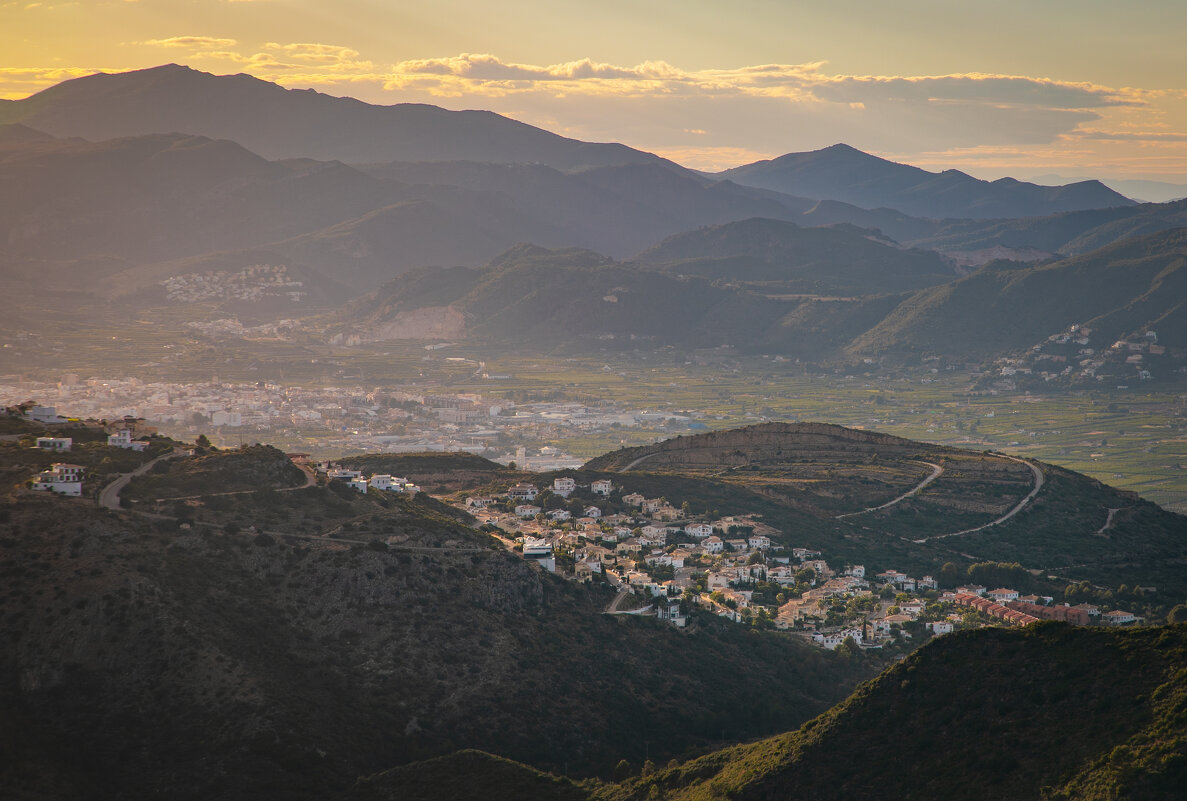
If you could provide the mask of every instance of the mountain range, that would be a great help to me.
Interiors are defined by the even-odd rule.
[[[984,358],[1032,345],[1052,321],[1016,287],[1043,285],[1045,293],[1080,274],[1059,257],[1086,255],[1103,247],[1187,225],[1187,202],[1137,205],[1091,182],[1051,188],[1011,181],[982,182],[952,171],[937,175],[838,146],[706,176],[623,146],[580,143],[485,112],[453,112],[421,106],[378,106],[278,86],[247,76],[217,76],[173,66],[73,80],[0,107],[0,185],[26,187],[0,197],[0,270],[13,297],[34,303],[50,286],[67,289],[53,303],[85,315],[90,308],[159,308],[207,303],[256,320],[304,316],[356,301],[336,319],[368,330],[333,329],[344,337],[437,336],[448,330],[495,342],[563,342],[729,345],[819,359],[933,351]],[[1060,302],[1059,325],[1095,320],[1120,338],[1147,324],[1174,333],[1175,303],[1139,272],[1114,269],[1108,294],[1085,285]],[[1127,248],[1165,247],[1173,261],[1175,237],[1100,252],[1120,264]],[[953,336],[951,320],[989,327],[1003,314],[1018,324]],[[931,219],[937,209],[971,219]],[[994,260],[1005,260],[980,275],[965,275]]]
[[[421,270],[390,283],[316,324],[340,342],[411,338],[466,339],[516,347],[565,347],[583,351],[676,345],[686,348],[728,346],[746,351],[830,360],[882,357],[908,361],[932,354],[956,360],[987,360],[1030,349],[1079,325],[1092,352],[1103,354],[1117,341],[1137,340],[1154,330],[1169,353],[1155,359],[1163,376],[1177,368],[1183,349],[1187,342],[1182,304],[1187,296],[1187,228],[1121,241],[1079,257],[1031,265],[1008,261],[994,262],[963,276],[932,252],[902,249],[852,228],[804,229],[783,221],[747,220],[678,235],[643,253],[637,261],[617,262],[593,252],[521,246],[508,251],[484,269]],[[1074,366],[1085,358],[1073,349],[1057,358]],[[842,270],[830,259],[841,253]]]
[[[451,111],[425,104],[372,105],[350,98],[333,97],[311,90],[290,90],[245,74],[216,76],[173,63],[159,67],[113,74],[100,73],[63,82],[24,99],[0,101],[0,123],[21,123],[57,136],[98,140],[150,134],[186,133],[216,139],[230,139],[269,159],[307,158],[356,162],[477,160],[495,162],[540,163],[569,168],[663,161],[657,157],[619,144],[597,144],[568,139],[487,111]]]
[[[751,163],[717,173],[715,177],[790,194],[846,202],[866,209],[892,208],[910,215],[928,218],[960,218],[977,219],[1036,216],[1074,210],[1131,206],[1135,203],[1093,179],[1054,188],[1006,178],[991,182],[978,179],[954,169],[935,174],[913,166],[886,161],[841,143],[818,151],[786,154],[775,159]]]

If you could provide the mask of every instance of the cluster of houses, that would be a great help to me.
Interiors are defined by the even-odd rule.
[[[407,478],[378,473],[368,476],[364,475],[362,471],[345,468],[339,465],[327,462],[317,464],[317,471],[325,476],[329,481],[343,481],[351,488],[361,493],[366,493],[372,489],[382,492],[390,492],[414,495],[422,490]]]
[[[1143,334],[1118,340],[1106,346],[1101,343],[1091,348],[1093,329],[1077,324],[1049,337],[1043,342],[1037,344],[1021,357],[1004,359],[998,373],[1016,388],[1018,379],[1039,379],[1048,382],[1064,379],[1079,381],[1103,381],[1107,378],[1149,380],[1153,377],[1150,370],[1151,361],[1156,362],[1182,353],[1168,352],[1167,345],[1159,344],[1157,332],[1149,330]]]
[[[941,636],[966,623],[970,610],[1012,625],[1022,625],[1042,619],[1056,619],[1084,625],[1133,623],[1136,617],[1121,610],[1102,614],[1092,605],[1056,605],[1051,597],[1021,596],[1013,589],[964,586],[940,594],[938,582],[931,575],[917,578],[892,569],[868,577],[862,564],[834,570],[817,550],[796,547],[787,548],[772,540],[779,533],[750,516],[726,517],[716,521],[680,520],[680,511],[662,499],[649,499],[635,492],[620,497],[630,514],[605,513],[596,503],[585,506],[579,518],[568,508],[546,510],[536,502],[542,491],[534,485],[521,482],[501,496],[474,496],[466,499],[466,508],[483,523],[492,523],[515,537],[524,557],[553,572],[561,571],[569,579],[585,582],[600,578],[618,589],[628,589],[648,600],[645,610],[679,627],[685,624],[688,603],[740,623],[760,618],[781,629],[798,631],[823,648],[834,649],[847,640],[872,648],[921,628]],[[556,477],[550,493],[567,499],[578,487],[575,478]],[[608,497],[618,489],[607,479],[587,485],[591,494]],[[778,590],[778,605],[771,605],[771,586]],[[761,584],[767,589],[755,600],[755,588]]]
[[[51,492],[72,497],[81,497],[85,466],[67,463],[53,463],[49,469],[41,471],[30,479],[28,486],[31,490]],[[146,440],[133,439],[133,431],[128,428],[121,428],[107,437],[107,446],[142,452],[151,444]],[[56,453],[64,453],[72,451],[74,444],[72,437],[41,436],[36,438],[33,448]],[[35,407],[39,413],[39,417],[30,419],[50,420],[57,418],[56,411],[53,407]]]

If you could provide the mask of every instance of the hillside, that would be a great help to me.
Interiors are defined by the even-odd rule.
[[[602,801],[663,797],[672,801],[753,801],[789,798],[838,799],[860,797],[890,797],[928,801],[958,797],[975,801],[997,799],[1126,799],[1158,801],[1180,798],[1187,775],[1187,723],[1183,705],[1187,692],[1187,626],[1119,632],[1071,628],[1062,624],[1043,624],[1020,631],[984,630],[941,637],[858,690],[849,700],[797,731],[768,740],[731,748],[595,794]]]
[[[1144,355],[1141,367],[1162,380],[1181,368],[1187,339],[1182,323],[1184,228],[1122,241],[1077,258],[1031,264],[998,260],[957,279],[935,254],[898,248],[849,228],[802,229],[781,221],[748,220],[669,238],[632,262],[617,262],[588,251],[516,246],[482,269],[422,270],[408,274],[316,323],[336,342],[352,343],[400,339],[470,339],[512,348],[563,348],[584,351],[634,349],[672,345],[688,348],[732,346],[747,352],[774,353],[813,361],[850,362],[871,356],[909,362],[926,355],[987,362],[1029,350],[1078,326],[1089,330],[1091,353],[1071,347],[1051,353],[1056,361],[1035,371],[1072,374],[1119,342],[1157,332],[1158,353]],[[1118,378],[1139,379],[1136,367]]]
[[[679,342],[695,346],[762,341],[787,308],[782,302],[712,284],[704,279],[686,280],[613,262],[600,254],[581,250],[553,251],[525,244],[508,251],[483,270],[419,271],[349,305],[332,317],[330,332],[348,341],[354,336],[366,341],[400,338],[453,338],[457,337],[522,346],[548,342],[580,347],[622,347],[638,340],[652,344]]]
[[[816,151],[795,153],[726,170],[715,176],[746,185],[764,188],[798,196],[840,201],[867,209],[890,208],[915,217],[984,219],[1030,217],[1075,210],[1131,206],[1135,203],[1094,180],[1056,187],[1042,186],[1006,178],[991,182],[976,179],[955,169],[934,174],[913,166],[891,162],[862,152],[842,143]]]
[[[931,232],[897,236],[900,240],[910,242],[913,246],[944,251],[968,251],[997,246],[1016,248],[1032,248],[1068,256],[1081,255],[1127,238],[1145,236],[1169,229],[1187,226],[1187,199],[1160,204],[1150,203],[1133,206],[1075,211],[1015,220],[959,221],[947,222]],[[893,230],[893,221],[887,230]]]
[[[66,81],[24,99],[0,103],[0,123],[19,123],[55,135],[98,139],[178,132],[234,141],[270,159],[301,158],[355,162],[466,160],[511,163],[539,162],[562,168],[660,161],[658,157],[617,144],[596,144],[570,139],[485,111],[451,111],[423,104],[372,105],[347,97],[334,97],[311,90],[290,90],[245,74],[216,76],[173,63],[153,68],[112,74],[102,73]]]
[[[133,479],[120,496],[135,501],[150,501],[181,496],[239,492],[303,486],[307,479],[302,470],[294,465],[282,451],[267,445],[246,445],[237,449],[199,453],[193,456],[170,459],[160,462],[148,473]]]
[[[6,798],[121,798],[154,794],[180,798],[328,798],[346,792],[358,778],[469,746],[570,775],[607,774],[621,757],[666,759],[729,739],[753,737],[792,728],[840,699],[867,671],[785,637],[709,621],[694,632],[680,632],[657,621],[601,616],[611,593],[546,575],[460,523],[429,499],[365,498],[342,487],[344,494],[321,488],[231,498],[205,497],[179,520],[170,506],[158,520],[112,513],[50,497],[26,496],[4,506],[0,519],[0,566],[5,588],[0,604],[8,641],[0,661],[4,732],[23,731],[16,760],[0,760],[0,785]],[[328,524],[337,531],[326,536],[309,531]]]
[[[1162,345],[1179,350],[1187,346],[1187,330],[1182,308],[1187,289],[1187,229],[1181,228],[1116,243],[1079,257],[1033,267],[1021,267],[1014,263],[990,265],[961,280],[915,293],[878,324],[849,345],[852,352],[861,353],[902,350],[955,353],[978,359],[1031,347],[1077,323],[1092,330],[1090,344],[1097,353],[1128,337],[1141,337],[1149,330],[1157,330]]]
[[[870,232],[849,226],[802,228],[794,223],[767,219],[749,219],[674,235],[640,254],[635,260],[649,267],[671,273],[760,286],[767,292],[833,293],[855,295],[907,291],[950,281],[956,277],[954,269],[936,253],[901,248],[893,241],[876,238]]]

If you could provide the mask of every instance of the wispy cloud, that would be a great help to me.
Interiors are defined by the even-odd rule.
[[[238,44],[237,40],[229,38],[221,38],[215,37],[186,35],[188,36],[176,36],[167,38],[146,40],[142,44],[159,47],[188,49],[189,50],[207,50],[219,48],[229,48]]]

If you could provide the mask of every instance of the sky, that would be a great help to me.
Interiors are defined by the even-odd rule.
[[[660,154],[693,168],[713,170],[843,142],[871,153],[935,170],[957,168],[985,178],[1058,175],[1187,182],[1187,3],[1182,0],[820,0],[600,0],[596,3],[561,0],[332,0],[0,0],[0,98],[19,99],[68,78],[176,62],[219,75],[243,72],[293,88],[308,88],[376,103],[425,102],[453,109],[488,109],[577,139],[619,142]]]

